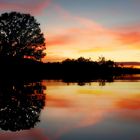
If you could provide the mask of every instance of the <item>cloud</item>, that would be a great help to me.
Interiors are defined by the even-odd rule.
[[[90,33],[92,35],[97,35],[99,36],[103,34],[109,35],[113,37],[115,37],[116,41],[117,39],[122,43],[127,44],[136,43],[140,41],[140,28],[139,30],[140,24],[136,23],[138,24],[133,23],[135,24],[126,25],[122,27],[120,27],[116,30],[115,28],[110,29],[103,26],[95,21],[84,17],[80,17],[76,15],[72,15],[71,13],[64,9],[59,5],[58,4],[56,5],[55,3],[54,7],[57,13],[58,14],[62,17],[68,20],[75,22],[75,24],[79,24],[79,27],[77,29],[75,28],[76,33],[78,30],[78,33],[81,26],[83,26],[84,27],[80,29],[82,30],[83,29],[84,34],[86,29],[86,34],[87,32]]]
[[[79,22],[77,23],[82,26],[76,27],[78,26],[67,28],[61,28],[60,26],[59,33],[55,33],[55,31],[53,35],[48,34],[47,38],[46,39],[46,44],[49,50],[53,49],[54,52],[59,52],[59,50],[62,50],[62,52],[67,51],[72,51],[82,56],[84,54],[94,52],[109,51],[113,51],[115,48],[118,49],[118,45],[116,41],[116,34],[115,34],[109,30],[99,24],[98,24],[91,20],[84,18],[80,18],[78,17],[77,19],[76,17],[74,22]],[[49,56],[49,53],[48,54]],[[62,53],[61,54],[62,56]],[[74,53],[73,54],[74,56]]]
[[[75,22],[74,26],[69,27],[64,29],[60,29],[60,32],[62,32],[66,35],[64,36],[69,36],[70,37],[66,39],[70,39],[74,40],[73,39],[77,40],[76,42],[86,41],[86,42],[90,40],[94,41],[97,40],[101,42],[102,41],[106,43],[106,40],[112,40],[112,38],[116,37],[116,33],[113,31],[103,26],[95,21],[88,18],[76,16],[77,15],[72,15],[71,13],[64,9],[59,5],[53,4],[54,8],[59,17],[60,16],[65,20],[63,21],[69,22],[73,21],[74,24]],[[56,36],[55,35],[54,40],[56,39],[57,41],[58,37]],[[64,42],[69,44],[69,40],[68,43],[67,41],[65,42],[65,37],[64,38]]]
[[[106,44],[106,40],[112,40],[113,36],[114,38],[115,36],[114,32],[98,23],[97,22],[90,19],[84,17],[80,17],[75,15],[73,15],[66,10],[64,9],[59,5],[53,4],[53,7],[57,14],[62,17],[64,21],[69,22],[73,21],[74,24],[75,22],[74,26],[73,26],[66,28],[58,27],[58,26],[56,27],[61,29],[59,29],[59,33],[55,34],[55,31],[53,36],[48,36],[47,40],[48,44],[48,46],[50,45],[51,47],[54,43],[54,45],[65,45],[71,43],[72,40],[74,43],[74,44],[78,42],[88,42],[92,40],[93,41],[97,40],[99,42],[101,39],[101,42],[105,42]],[[57,28],[56,30],[58,30]]]
[[[62,8],[59,4],[54,4],[53,2],[53,7],[54,9],[57,13],[58,14],[64,18],[67,19],[72,18],[72,15],[66,10]]]
[[[122,33],[119,35],[119,39],[122,43],[127,44],[133,44],[140,43],[140,32],[135,31],[135,32]]]
[[[53,28],[53,34],[48,34],[46,41],[46,45],[47,45],[49,51],[51,51],[56,52],[56,56],[54,52],[53,55],[48,54],[47,58],[53,58],[53,56],[55,56],[55,60],[60,59],[58,60],[63,60],[66,56],[70,58],[76,58],[80,56],[89,57],[95,56],[95,54],[100,53],[99,55],[104,55],[105,53],[109,53],[118,51],[133,50],[139,50],[140,36],[139,24],[135,24],[119,27],[118,29],[114,27],[115,28],[110,28],[103,25],[99,23],[92,19],[90,19],[86,17],[82,17],[75,15],[72,14],[68,11],[59,5],[54,3],[51,5],[54,12],[55,12],[57,17],[63,21],[59,21],[66,24],[64,26],[58,25],[56,25],[58,26]],[[60,54],[60,49],[62,53],[58,56],[58,51]],[[109,59],[113,59],[119,56],[114,56],[115,57]],[[127,57],[126,59],[123,61],[126,61]]]
[[[140,49],[138,44],[140,43],[140,23],[134,23],[120,27],[116,29],[113,30],[116,32],[116,33],[118,41],[119,41],[124,45],[129,45],[130,47],[131,49],[131,47],[135,49]]]
[[[113,51],[115,49],[104,47],[95,47],[95,46],[92,48],[80,50],[77,52],[82,53],[87,53],[94,52],[98,52],[105,51],[103,52],[108,51]]]
[[[47,45],[50,46],[55,46],[68,44],[72,43],[72,38],[70,34],[63,34],[65,35],[60,34],[58,35],[50,36],[47,40],[46,38],[47,42]]]
[[[0,11],[14,11],[25,12],[33,14],[38,14],[42,13],[45,9],[46,8],[48,7],[51,1],[52,0],[44,0],[40,1],[36,0],[27,0],[21,1],[13,0],[9,1],[11,0],[7,0],[5,1],[0,1]]]

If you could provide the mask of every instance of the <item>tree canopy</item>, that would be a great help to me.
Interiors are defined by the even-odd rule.
[[[34,17],[29,14],[20,13],[16,12],[12,12],[8,13],[3,13],[0,17],[0,57],[10,57],[27,58],[31,58],[35,60],[41,60],[45,55],[44,50],[46,49],[45,44],[45,39],[43,33],[41,32],[40,25],[36,20]]]

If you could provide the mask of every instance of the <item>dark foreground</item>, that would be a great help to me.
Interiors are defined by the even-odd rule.
[[[116,65],[115,62],[108,60],[110,61],[103,61],[97,62],[91,61],[88,59],[80,58],[76,60],[72,60],[68,59],[62,62],[50,63],[44,63],[27,59],[6,58],[1,58],[0,61],[0,74],[1,78],[8,78],[6,77],[18,79],[23,78],[28,79],[51,79],[78,80],[91,80],[100,78],[104,79],[122,75],[127,74],[136,74],[140,73],[140,69],[130,68],[124,68]]]

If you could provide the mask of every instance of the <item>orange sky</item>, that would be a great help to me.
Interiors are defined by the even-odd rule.
[[[103,1],[95,0],[70,0],[44,0],[40,1],[36,0],[24,0],[24,2],[15,0],[10,1],[6,0],[0,0],[0,13],[11,11],[27,12],[35,16],[35,17],[40,24],[41,29],[45,36],[46,40],[46,50],[47,56],[43,60],[44,62],[53,61],[59,61],[63,60],[67,58],[76,58],[81,57],[90,58],[94,60],[97,60],[99,56],[103,56],[109,59],[119,62],[128,62],[133,61],[138,62],[140,59],[140,19],[139,15],[140,3],[138,0],[129,1],[115,0],[101,0]]]
[[[124,26],[125,27],[116,27],[118,28],[107,27],[91,19],[83,17],[79,17],[71,14],[67,11],[63,9],[59,6],[60,7],[55,7],[55,9],[59,14],[59,15],[65,22],[69,22],[74,21],[75,25],[69,27],[57,26],[45,33],[46,39],[47,55],[44,60],[45,61],[60,61],[65,59],[69,57],[70,58],[77,58],[81,56],[95,60],[97,60],[99,56],[103,56],[107,58],[112,60],[121,62],[122,61],[139,61],[140,57],[140,30],[139,25],[132,24]]]

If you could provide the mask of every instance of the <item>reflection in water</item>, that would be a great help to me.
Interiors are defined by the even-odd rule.
[[[140,99],[140,82],[134,82],[118,81],[110,83],[112,81],[100,80],[96,82],[92,82],[90,86],[86,84],[85,86],[77,86],[77,84],[70,84],[68,87],[67,84],[60,81],[56,82],[46,81],[47,89],[47,109],[44,113],[42,120],[46,121],[47,126],[43,125],[39,126],[45,128],[45,132],[50,140],[78,140],[76,139],[85,140],[129,140],[140,140]],[[99,86],[99,81],[103,85],[105,81],[107,85],[103,86]]]
[[[123,81],[134,82],[139,82],[140,80],[140,74],[136,74],[132,75],[133,74],[127,75],[128,74],[124,75],[115,76],[111,75],[113,76],[101,77],[97,77],[99,78],[95,77],[95,78],[91,80],[92,79],[82,79],[82,76],[81,79],[64,79],[61,81],[68,84],[66,85],[70,85],[73,84],[73,83],[78,85],[79,86],[91,85],[91,83],[96,82],[100,83],[99,84],[99,86],[104,86],[107,84],[105,83],[110,83],[118,81],[122,81],[123,79]]]
[[[35,82],[23,81],[19,81],[3,80],[5,81],[0,81],[0,128],[4,130],[16,131],[28,129],[33,128],[39,120],[39,117],[41,110],[45,105],[45,94],[43,93],[44,89],[44,86],[40,83],[42,82]]]
[[[22,140],[20,139],[30,140],[78,140],[76,139],[84,140],[140,140],[140,78],[134,76],[134,79],[132,76],[125,79],[114,79],[113,83],[111,79],[101,79],[90,81],[71,81],[65,82],[62,80],[57,81],[55,80],[43,80],[43,85],[47,86],[47,100],[45,105],[44,101],[45,97],[43,93],[44,88],[40,82],[28,82],[22,81],[18,82],[14,81],[9,82],[5,81],[0,83],[0,127],[5,130],[6,129],[14,131],[16,130],[27,129],[35,126],[39,119],[41,120],[35,128],[28,131],[13,132],[5,131],[1,131],[0,140]],[[39,118],[40,110],[41,112],[41,117]],[[83,86],[77,86],[79,85],[85,85]],[[43,109],[44,103],[45,107]],[[7,116],[11,116],[8,118]]]
[[[64,79],[61,81],[68,84],[66,85],[69,85],[73,83],[75,83],[79,86],[91,85],[91,83],[96,82],[100,83],[99,84],[99,86],[105,86],[107,82],[108,83],[114,82],[115,78],[116,77],[111,76],[110,77],[98,78],[96,78],[92,80],[86,79],[88,80],[82,79],[77,79],[79,80],[75,79]]]

